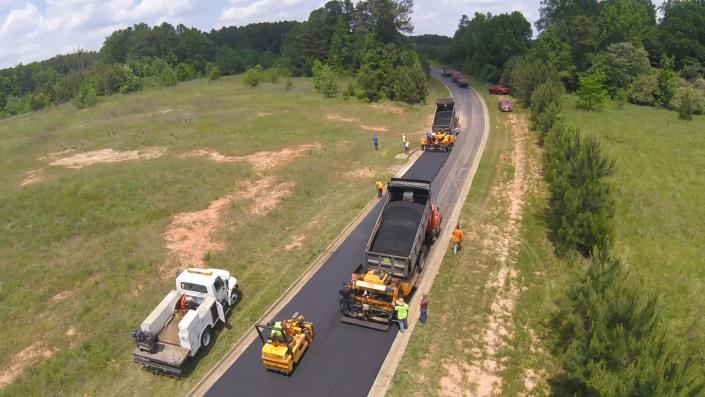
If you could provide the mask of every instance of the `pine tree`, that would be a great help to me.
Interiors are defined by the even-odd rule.
[[[596,110],[594,111],[600,110],[603,105],[608,99],[608,92],[604,86],[605,76],[604,72],[600,71],[595,71],[579,78],[580,86],[576,92],[579,99],[578,105],[590,111]]]
[[[340,16],[337,21],[334,33],[331,39],[330,50],[329,48],[327,63],[334,71],[341,72],[352,69],[353,47],[353,36],[350,30],[349,26],[344,17]]]
[[[562,374],[556,377],[554,392],[558,395],[616,396],[692,396],[705,394],[705,381],[703,361],[699,352],[685,341],[671,339],[660,326],[657,314],[657,302],[654,296],[641,288],[617,258],[610,258],[601,261],[596,259],[585,271],[578,274],[557,303],[558,309],[551,317],[549,326],[555,336],[552,345],[552,349],[563,369]]]

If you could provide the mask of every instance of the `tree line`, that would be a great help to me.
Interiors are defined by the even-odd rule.
[[[562,369],[548,380],[557,395],[582,395],[605,396],[647,395],[652,396],[699,395],[705,393],[705,368],[700,347],[669,335],[658,313],[656,295],[642,287],[639,278],[631,274],[619,258],[609,255],[609,245],[615,213],[615,200],[608,179],[616,170],[615,161],[605,156],[596,137],[583,134],[578,128],[567,123],[562,115],[565,75],[553,59],[546,61],[530,56],[509,58],[502,67],[502,80],[512,86],[514,95],[529,109],[532,128],[537,132],[539,142],[543,147],[543,169],[549,192],[547,222],[557,253],[573,264],[571,280],[560,295],[547,321],[549,332],[548,347]],[[588,73],[579,77],[577,92],[583,107],[594,108],[609,91],[602,84],[606,79],[605,74]],[[623,90],[618,93],[625,100]]]
[[[22,113],[73,100],[78,107],[92,106],[100,96],[138,91],[146,85],[167,86],[202,77],[215,79],[220,76],[242,73],[258,65],[263,71],[275,67],[275,75],[311,76],[315,60],[328,65],[336,84],[339,77],[349,75],[351,82],[343,93],[368,100],[390,99],[415,103],[425,100],[427,88],[427,64],[415,51],[412,43],[404,34],[413,30],[410,17],[413,7],[413,0],[366,0],[353,5],[350,0],[339,1],[335,0],[312,12],[306,22],[290,21],[252,24],[241,27],[232,26],[206,32],[193,28],[165,23],[152,27],[143,23],[115,31],[107,37],[98,52],[79,51],[75,54],[63,55],[47,60],[0,70],[0,118]]]
[[[62,55],[47,60],[0,70],[0,118],[42,108],[74,99],[79,107],[89,106],[95,102],[98,96],[139,91],[145,84],[170,85],[200,77],[225,75],[240,73],[257,64],[269,67],[279,61],[283,37],[300,22],[280,22],[251,24],[243,27],[225,27],[208,33],[181,25],[175,27],[167,23],[152,27],[142,23],[114,32],[106,38],[99,52],[78,51],[74,54]]]
[[[662,17],[657,19],[657,9],[650,0],[587,0],[581,1],[543,0],[540,9],[540,18],[536,24],[539,34],[536,40],[531,40],[531,24],[518,12],[497,15],[476,13],[472,19],[462,15],[445,60],[462,70],[492,82],[506,81],[505,64],[520,60],[543,61],[555,66],[561,82],[568,91],[578,91],[582,85],[591,94],[581,104],[590,110],[597,110],[609,99],[622,103],[628,101],[636,104],[662,107],[678,111],[680,118],[691,119],[692,115],[705,113],[705,0],[668,0],[660,6]]]

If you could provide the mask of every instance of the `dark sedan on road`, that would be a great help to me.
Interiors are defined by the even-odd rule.
[[[500,99],[498,103],[498,107],[501,112],[510,112],[513,110],[513,106],[511,101],[509,99],[503,98],[504,99]]]
[[[502,85],[494,85],[496,86],[489,87],[489,93],[495,95],[506,95],[510,94],[510,88],[506,86]]]

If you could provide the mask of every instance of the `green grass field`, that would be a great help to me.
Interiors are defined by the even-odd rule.
[[[327,100],[316,94],[309,79],[294,79],[294,88],[286,91],[282,82],[249,89],[235,76],[212,82],[198,80],[169,88],[149,89],[141,93],[103,98],[97,107],[80,111],[69,104],[0,121],[0,291],[3,325],[0,335],[0,378],[12,375],[12,381],[0,389],[1,395],[180,395],[189,390],[374,196],[374,177],[387,178],[405,161],[394,157],[401,151],[401,133],[418,134],[427,126],[433,105],[407,106],[385,103],[373,105],[355,101]],[[206,209],[212,201],[253,185],[266,176],[276,181],[253,199],[238,199],[226,206],[211,237],[222,242],[222,249],[206,253],[206,265],[228,269],[239,279],[245,296],[210,352],[188,368],[189,376],[181,381],[152,375],[131,362],[133,341],[129,334],[173,286],[173,277],[160,278],[160,268],[172,269],[174,261],[165,247],[164,233],[175,214]],[[226,156],[243,156],[259,151],[277,151],[303,144],[321,145],[280,167],[258,171],[245,162],[219,163],[207,158],[181,156],[194,149],[215,150]],[[94,165],[77,170],[48,164],[55,158],[99,149],[138,150],[157,147],[165,151],[161,158]],[[263,216],[251,210],[284,188],[286,194]],[[445,88],[434,80],[430,97],[445,95]],[[30,170],[41,177],[41,181],[21,186]],[[372,134],[381,135],[381,151],[372,151]],[[368,128],[385,127],[385,131],[375,132]]]
[[[643,279],[645,287],[660,296],[661,315],[665,318],[671,333],[678,337],[696,338],[699,343],[705,343],[705,267],[702,262],[705,257],[705,159],[705,116],[695,116],[693,121],[679,121],[676,113],[650,107],[627,105],[621,111],[610,105],[600,113],[591,113],[575,109],[573,96],[568,98],[566,117],[569,122],[580,127],[583,132],[598,136],[607,155],[616,160],[616,173],[611,179],[616,199],[615,235],[611,238],[614,253],[623,258],[637,276]]]

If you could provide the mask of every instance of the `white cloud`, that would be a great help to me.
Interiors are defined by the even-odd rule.
[[[231,6],[223,10],[218,21],[220,26],[233,25],[242,25],[253,22],[270,21],[277,19],[294,19],[301,20],[306,19],[308,15],[311,11],[319,6],[316,1],[304,0],[256,0],[248,4],[246,0],[230,0]]]
[[[35,0],[22,4],[12,5],[6,17],[0,16],[0,67],[12,66],[20,62],[26,63],[49,58],[59,53],[64,53],[82,49],[95,50],[99,49],[106,36],[115,30],[140,22],[155,23],[159,21],[171,21],[188,22],[190,15],[199,3],[195,0],[45,0],[44,5]]]

